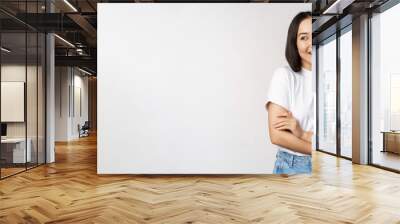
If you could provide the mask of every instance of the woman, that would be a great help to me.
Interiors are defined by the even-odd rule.
[[[285,53],[289,66],[278,68],[274,73],[268,93],[268,98],[266,106],[268,111],[268,121],[270,140],[278,148],[277,152],[275,165],[273,173],[278,174],[311,173],[311,159],[313,128],[314,97],[312,83],[312,74],[311,70],[312,64],[312,21],[310,12],[301,12],[294,17],[289,27],[288,32]]]

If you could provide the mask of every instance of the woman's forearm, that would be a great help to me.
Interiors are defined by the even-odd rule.
[[[282,114],[286,114],[289,112],[285,108],[273,103],[267,104],[268,116],[268,123],[270,139],[273,144],[289,149],[293,151],[298,152],[305,154],[311,154],[312,148],[311,141],[312,135],[308,135],[311,132],[297,136],[289,130],[281,130],[273,124],[279,121]]]
[[[310,143],[312,142],[312,140],[313,132],[309,131],[304,131],[302,137],[301,135],[301,139]]]
[[[270,137],[273,144],[278,145],[282,147],[287,148],[300,153],[307,154],[311,154],[311,148],[312,150],[311,142],[306,141],[297,137],[290,132],[286,131],[274,130],[270,133]]]

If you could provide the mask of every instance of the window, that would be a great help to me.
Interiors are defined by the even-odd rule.
[[[332,153],[336,153],[336,40],[334,35],[329,42],[329,40],[324,44],[320,45],[318,49],[318,119],[318,146],[319,150],[320,150]]]
[[[352,158],[352,38],[351,25],[345,29],[340,37],[340,102],[340,154],[345,157]]]
[[[376,165],[386,167],[391,169],[400,170],[400,89],[400,64],[398,58],[398,54],[400,51],[400,34],[398,31],[398,23],[400,20],[400,6],[399,4],[379,14],[375,14],[371,19],[371,39],[372,43],[371,56],[371,80],[370,117],[371,123],[370,127],[372,145],[371,154],[371,162]]]
[[[46,41],[44,33],[14,21],[14,18],[0,12],[0,17],[8,23],[0,28],[0,44],[1,48],[0,67],[1,71],[0,80],[1,98],[0,111],[2,115],[1,120],[2,138],[0,146],[0,178],[4,178],[37,166],[41,164],[45,163],[45,60],[46,56],[45,47]],[[24,13],[43,13],[41,5],[44,5],[45,1],[24,2],[20,1],[16,9],[21,15]],[[1,1],[0,6],[15,5],[11,2],[5,2]]]

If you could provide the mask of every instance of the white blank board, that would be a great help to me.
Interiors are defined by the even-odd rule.
[[[24,88],[24,82],[1,82],[1,122],[24,122],[24,97],[25,93]]]
[[[274,164],[276,150],[269,140],[267,126],[267,113],[265,109],[266,95],[272,74],[275,69],[286,64],[284,53],[287,31],[290,21],[298,12],[311,9],[311,4],[141,4],[115,4],[105,3],[98,6],[98,174],[258,174],[271,173]]]

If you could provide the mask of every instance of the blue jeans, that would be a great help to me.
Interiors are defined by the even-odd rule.
[[[273,173],[276,174],[292,174],[305,173],[310,174],[312,171],[312,167],[311,156],[300,156],[289,153],[285,151],[278,150],[277,154],[276,155],[276,159],[274,168]]]

